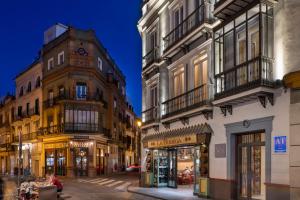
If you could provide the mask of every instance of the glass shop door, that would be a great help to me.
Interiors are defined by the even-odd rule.
[[[168,187],[173,188],[177,188],[177,149],[171,149],[173,150],[168,150],[168,182]]]

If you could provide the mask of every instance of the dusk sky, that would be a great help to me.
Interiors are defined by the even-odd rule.
[[[54,0],[48,1],[32,0],[20,1],[22,0],[1,1],[0,12],[0,22],[1,26],[0,33],[1,42],[0,55],[0,96],[4,95],[8,92],[14,92],[14,77],[32,63],[43,43],[43,34],[45,30],[57,22],[83,29],[94,29],[99,39],[106,48],[126,77],[127,85],[127,95],[129,100],[133,105],[136,113],[140,116],[141,108],[141,40],[136,26],[137,22],[140,17],[140,10],[141,0]]]

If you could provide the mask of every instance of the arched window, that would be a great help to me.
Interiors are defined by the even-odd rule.
[[[36,88],[40,87],[41,83],[40,77],[37,77],[36,82]]]
[[[29,82],[27,88],[27,92],[31,92],[31,82]]]

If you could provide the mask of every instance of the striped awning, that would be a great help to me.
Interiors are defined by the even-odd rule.
[[[163,144],[154,144],[154,146],[172,146],[188,144],[202,144],[200,143],[208,144],[210,141],[211,134],[213,133],[212,129],[209,124],[205,123],[204,124],[200,124],[192,126],[176,129],[160,132],[153,134],[145,136],[142,140],[143,143],[145,147],[151,146],[152,142],[161,143]]]

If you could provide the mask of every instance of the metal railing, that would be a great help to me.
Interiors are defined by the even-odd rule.
[[[197,8],[184,20],[171,31],[168,35],[163,38],[165,47],[165,51],[169,49],[175,44],[186,36],[193,31],[198,27],[204,23],[206,19],[205,18],[205,8],[204,3]]]
[[[54,98],[45,100],[44,103],[43,102],[45,108],[54,107],[52,106],[57,105],[58,102],[64,100],[84,101],[100,101],[104,103],[104,107],[107,106],[107,101],[106,103],[103,99],[103,96],[97,93],[96,93],[92,95],[87,94],[85,95],[81,95],[79,96],[74,93],[75,94],[71,94],[70,90],[68,93],[66,90],[66,92],[55,97]]]
[[[228,96],[259,86],[264,86],[273,87],[274,85],[273,78],[272,73],[273,75],[273,69],[272,65],[273,63],[272,59],[264,57],[257,57],[247,62],[242,64],[241,64],[233,68],[219,74],[215,75],[216,83],[216,89],[215,98],[218,99]]]
[[[189,91],[173,98],[162,103],[163,109],[163,118],[169,117],[176,114],[190,110],[203,105],[207,103],[208,101],[207,85],[205,84],[204,84]]]
[[[159,112],[159,107],[157,106],[153,106],[155,107],[152,107],[142,112],[143,123],[145,124],[154,122],[159,119],[158,112],[159,114],[158,110]]]
[[[146,68],[155,62],[159,61],[159,47],[155,47],[149,51],[143,58],[143,59],[145,63],[145,67],[143,68]]]
[[[31,109],[20,112],[22,113],[18,113],[14,116],[14,120],[16,121],[21,120],[25,118],[30,118],[31,116],[38,115],[40,114],[39,109],[40,108],[31,108]]]
[[[39,135],[43,136],[55,134],[68,133],[84,133],[99,134],[104,133],[104,134],[106,133],[102,131],[106,131],[98,124],[82,123],[64,123],[66,124],[62,124],[51,126],[45,127],[40,129]]]
[[[38,134],[39,136],[40,131],[36,131],[38,132],[32,132],[24,134],[21,135],[22,141],[27,141],[37,139]],[[17,135],[15,135],[13,141],[15,142],[19,142],[19,136]]]

